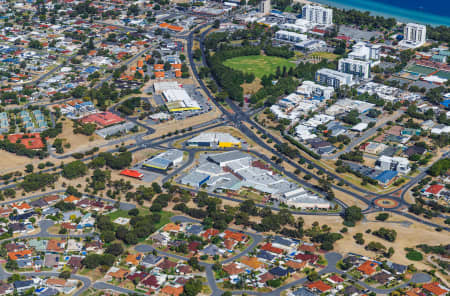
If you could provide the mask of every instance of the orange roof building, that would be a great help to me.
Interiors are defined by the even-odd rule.
[[[243,241],[247,240],[247,235],[240,233],[228,230],[226,230],[224,231],[225,235],[224,238],[227,239],[231,239],[235,240],[239,242],[243,242]]]
[[[183,293],[184,288],[181,286],[175,287],[168,285],[161,289],[161,293],[165,295],[178,296]]]
[[[144,64],[143,61],[144,60],[138,60],[137,65],[138,68],[142,68]]]
[[[274,253],[278,254],[282,254],[283,252],[283,250],[279,248],[273,247],[271,243],[268,243],[266,244],[262,246],[261,245],[261,250],[263,250]]]
[[[61,278],[49,278],[48,280],[47,278],[46,284],[50,286],[55,286],[64,287],[66,284],[66,280]]]
[[[142,260],[143,255],[142,253],[139,253],[135,254],[129,254],[126,258],[126,263],[128,264],[135,265],[135,266],[139,265],[141,258]]]
[[[236,275],[241,273],[245,271],[244,269],[238,267],[236,263],[235,264],[234,262],[227,265],[223,265],[222,268],[222,269],[230,275]]]
[[[450,291],[444,290],[446,289],[441,288],[437,282],[432,282],[434,283],[428,283],[423,285],[422,288],[427,291],[433,294],[433,295],[442,296],[440,295],[445,295]]]
[[[155,64],[153,68],[155,72],[156,71],[163,71],[164,69],[164,64]]]
[[[323,281],[319,280],[317,281],[306,285],[309,289],[313,290],[317,290],[323,293],[331,289],[332,287],[324,283]]]
[[[241,260],[241,263],[250,267],[253,269],[258,269],[263,267],[264,265],[263,263],[258,260],[259,259],[255,257],[251,257],[243,256]]]
[[[20,204],[13,203],[11,206],[11,207],[16,209],[19,210],[30,210],[31,208],[31,207],[28,203],[24,202]]]
[[[74,196],[75,195],[71,195],[67,197],[64,200],[64,202],[69,203],[75,203],[81,199]]]
[[[164,78],[165,77],[165,73],[163,72],[156,72],[154,74],[156,79],[157,78]]]
[[[174,69],[181,70],[182,64],[171,64],[172,69]]]
[[[130,67],[130,70],[133,72],[137,71],[136,70],[136,68],[137,67],[134,66]]]
[[[365,274],[366,275],[372,275],[374,272],[375,274],[376,269],[378,266],[379,265],[375,262],[369,260],[367,261],[366,261],[357,268],[357,270]]]
[[[110,271],[107,275],[115,279],[124,279],[127,275],[128,277],[129,271],[121,268],[120,268],[118,270],[111,272]]]
[[[50,195],[48,196],[47,196],[43,198],[47,203],[51,203],[56,201],[59,200],[59,196],[57,195]]]
[[[54,252],[59,253],[64,252],[65,248],[65,241],[63,240],[50,239],[47,244],[47,251],[50,252]]]
[[[168,224],[164,226],[163,231],[168,232],[179,232],[181,229],[182,228],[178,225],[174,223],[168,223]]]
[[[203,233],[201,235],[203,238],[208,239],[213,236],[216,236],[220,233],[219,230],[211,228],[208,229]]]
[[[31,257],[32,251],[30,250],[24,250],[20,251],[14,252],[9,252],[8,255],[9,258],[14,261],[19,259],[28,258],[30,255]]]
[[[175,77],[177,78],[181,78],[182,76],[182,72],[180,70],[176,70],[175,73]]]
[[[285,263],[287,267],[290,267],[296,270],[298,270],[302,269],[306,266],[307,262],[305,261],[300,261],[302,262],[297,261],[289,260]]]
[[[122,171],[121,170],[120,175],[122,175],[138,179],[142,179],[144,175],[141,173],[135,170],[132,170],[126,169]]]

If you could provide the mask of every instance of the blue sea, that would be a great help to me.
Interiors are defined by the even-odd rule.
[[[312,0],[312,1],[336,7],[348,9],[352,8],[364,11],[369,11],[374,15],[381,15],[387,17],[393,17],[402,22],[413,22],[427,24],[435,26],[442,25],[450,26],[450,0],[367,0]]]

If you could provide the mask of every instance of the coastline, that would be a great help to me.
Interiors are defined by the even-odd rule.
[[[396,18],[397,21],[402,23],[413,22],[431,25],[432,26],[439,26],[441,25],[450,26],[450,17],[447,17],[419,11],[411,10],[386,4],[377,2],[372,0],[366,0],[362,1],[356,0],[345,0],[345,4],[342,0],[299,0],[295,2],[313,2],[343,9],[354,9],[362,11],[368,11],[373,15],[377,15],[385,17],[391,17]]]

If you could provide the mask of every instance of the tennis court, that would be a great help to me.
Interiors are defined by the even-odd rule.
[[[435,74],[433,74],[441,78],[448,79],[450,80],[450,72],[446,71],[440,71]]]
[[[436,71],[438,69],[423,66],[419,65],[412,65],[405,68],[405,72],[406,71],[422,75],[428,75]]]

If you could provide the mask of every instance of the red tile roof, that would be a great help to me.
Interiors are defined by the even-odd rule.
[[[92,114],[85,117],[81,119],[82,124],[83,123],[94,123],[102,127],[113,125],[125,121],[124,119],[117,115],[110,112],[102,112],[100,113]]]
[[[426,193],[437,194],[444,188],[444,186],[439,184],[437,184],[429,186],[427,190],[425,191]]]
[[[329,277],[329,279],[336,283],[340,283],[344,281],[344,279],[343,279],[337,275],[333,275]]]
[[[437,282],[432,282],[434,283],[428,283],[423,285],[422,288],[430,292],[434,295],[439,295],[437,296],[444,295],[449,292],[446,290],[441,288]]]
[[[323,281],[319,280],[318,281],[305,285],[310,289],[316,289],[322,293],[327,291],[331,289],[332,287],[324,283]]]
[[[312,264],[316,262],[319,258],[319,256],[314,254],[298,254],[293,258],[298,259],[304,261],[306,261]]]
[[[283,252],[283,250],[279,248],[273,247],[271,243],[268,243],[264,245],[261,248],[261,250],[263,250],[274,253],[278,254],[282,254]]]
[[[246,235],[242,233],[235,232],[228,230],[226,230],[224,231],[225,235],[225,239],[231,239],[235,240],[239,242],[245,241],[247,239],[247,235]]]
[[[120,171],[120,175],[122,175],[138,179],[142,179],[144,175],[141,173],[135,170],[132,170],[126,169],[121,172]]]
[[[220,233],[219,230],[211,228],[208,229],[203,233],[200,235],[206,239],[208,239],[212,236],[216,236]]]
[[[371,275],[376,271],[376,267],[379,265],[376,262],[370,261],[369,260],[365,262],[358,267],[357,270],[362,272],[367,275]]]

